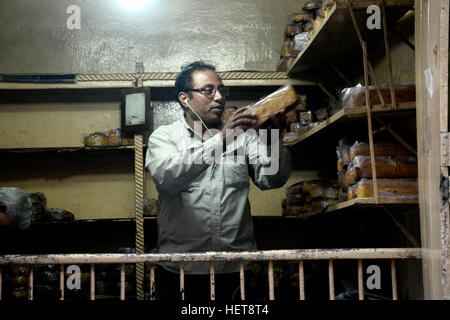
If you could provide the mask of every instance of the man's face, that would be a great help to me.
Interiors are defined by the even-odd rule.
[[[200,117],[207,126],[215,126],[220,120],[224,109],[226,98],[217,89],[214,96],[209,97],[197,91],[191,91],[193,98],[189,100],[189,104]],[[216,89],[220,86],[223,86],[222,82],[216,73],[211,70],[199,70],[193,72],[192,76],[193,82],[192,89],[200,89],[209,88]],[[187,108],[187,112],[191,116],[193,121],[198,121],[197,117]]]

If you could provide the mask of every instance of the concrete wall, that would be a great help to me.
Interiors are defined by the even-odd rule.
[[[135,71],[135,62],[142,61],[147,72],[177,72],[183,63],[201,59],[209,60],[221,70],[274,70],[278,60],[285,25],[291,13],[300,11],[305,0],[239,0],[223,1],[173,0],[169,1],[157,0],[149,0],[147,5],[137,11],[127,8],[118,0],[48,0],[44,1],[22,0],[0,0],[0,73],[126,73]],[[66,11],[70,5],[78,5],[80,9],[80,30],[71,30],[67,28],[67,21],[70,16]]]

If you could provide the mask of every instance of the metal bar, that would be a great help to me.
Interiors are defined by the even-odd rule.
[[[150,267],[150,300],[155,300],[155,266],[153,263]]]
[[[215,300],[215,280],[214,265],[214,261],[211,261],[210,264],[210,296],[210,300]]]
[[[28,294],[28,298],[29,300],[33,300],[34,299],[33,295],[34,279],[34,266],[30,266],[29,277]]]
[[[368,70],[367,61],[368,63],[367,56],[367,45],[364,41],[363,46],[363,50],[364,72],[365,85],[366,105],[367,112],[368,130],[369,142],[371,161],[373,187],[375,202],[377,205],[379,202],[378,187],[377,183],[376,166],[373,140],[372,123],[371,118],[370,101],[368,85]]]
[[[406,228],[403,224],[398,221],[388,209],[387,209],[384,205],[383,208],[389,215],[393,221],[394,223],[405,236],[412,244],[415,247],[420,247],[419,243],[418,242],[414,237]]]
[[[96,264],[139,263],[147,262],[151,263],[162,262],[207,262],[212,260],[217,261],[242,261],[295,260],[329,260],[346,259],[350,260],[357,259],[422,259],[422,252],[420,248],[381,248],[375,249],[363,248],[361,249],[309,249],[287,250],[250,251],[244,252],[216,252],[194,253],[170,253],[118,254],[57,254],[35,255],[4,255],[0,256],[0,265],[7,264],[28,264],[32,265],[41,264]]]
[[[120,284],[121,289],[120,294],[120,300],[125,300],[125,265],[123,262],[121,265],[120,280],[121,286]]]
[[[350,15],[357,34],[359,40],[361,44],[362,45],[364,41],[363,39],[357,23],[355,15],[350,1],[349,0],[345,0],[348,10]]]
[[[387,21],[385,9],[385,5],[383,0],[379,0],[379,4],[381,8],[382,12],[382,16],[383,30],[385,44],[386,54],[387,66],[388,64],[389,79],[391,95],[391,98],[392,108],[397,108],[395,93],[393,76],[391,59],[390,54],[390,47],[388,35],[387,25]]]
[[[358,284],[359,300],[364,300],[364,289],[363,270],[363,263],[361,259],[359,259],[358,262]]]
[[[351,88],[352,84],[345,76],[334,64],[330,63],[330,65],[334,70],[344,81],[349,88],[350,86]]]
[[[405,43],[408,47],[414,51],[415,51],[415,45],[411,43],[408,39],[398,32],[398,31],[394,29],[392,30],[387,30],[390,32],[395,35]]]
[[[382,106],[386,106],[386,104],[383,96],[380,90],[376,76],[372,65],[367,56],[367,62],[370,74],[370,76],[375,87],[377,91],[378,97],[379,95],[380,102]]]
[[[335,296],[334,281],[334,274],[333,261],[331,258],[329,261],[329,290],[330,300],[335,300]]]
[[[417,150],[412,147],[399,135],[392,129],[388,126],[380,119],[377,116],[373,115],[371,116],[377,121],[384,126],[385,130],[387,130],[395,139],[412,153],[417,156]]]
[[[395,261],[393,258],[391,261],[391,269],[392,287],[392,299],[394,300],[398,300],[397,281],[396,272],[396,268]]]
[[[184,268],[184,264],[182,261],[180,264],[180,287],[181,299],[184,300],[185,298],[185,287]]]
[[[60,267],[60,300],[64,300],[64,290],[65,286],[64,279],[64,264],[61,264]]]
[[[240,286],[241,300],[244,301],[245,299],[245,277],[244,266],[244,262],[240,262]]]
[[[0,300],[2,300],[2,270],[0,266]]]
[[[319,88],[333,101],[336,105],[341,107],[342,109],[342,103],[333,96],[321,83],[318,83]]]
[[[91,264],[90,271],[90,300],[95,300],[95,268],[94,264]]]
[[[273,262],[271,259],[268,263],[268,269],[269,295],[269,300],[273,300],[275,299],[274,294],[274,283],[273,266]]]
[[[304,261],[302,260],[300,261],[299,262],[299,284],[300,296],[300,300],[305,300],[305,295],[304,278]]]

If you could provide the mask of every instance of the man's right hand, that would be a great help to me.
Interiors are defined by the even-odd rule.
[[[225,140],[228,134],[229,136],[230,132],[226,130],[232,130],[231,132],[235,130],[241,130],[245,132],[247,130],[254,127],[257,122],[257,116],[252,113],[244,113],[250,106],[246,106],[238,109],[228,120],[225,124],[221,131],[223,139]]]

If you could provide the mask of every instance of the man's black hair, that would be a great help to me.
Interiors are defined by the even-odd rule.
[[[210,70],[216,72],[216,68],[212,65],[206,63],[202,61],[196,61],[189,64],[182,66],[181,71],[176,79],[175,84],[175,98],[178,102],[178,94],[181,92],[186,92],[191,99],[193,98],[192,92],[188,91],[193,88],[193,81],[192,74],[194,71],[205,70]]]

